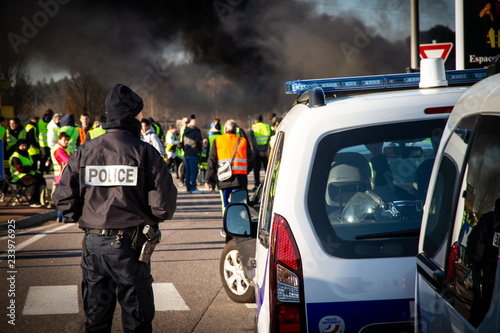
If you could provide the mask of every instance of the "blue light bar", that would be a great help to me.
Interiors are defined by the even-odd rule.
[[[376,89],[386,89],[408,87],[418,87],[420,80],[420,73],[409,73],[405,74],[396,74],[386,75],[366,76],[337,78],[325,79],[287,81],[285,89],[287,94],[301,94],[310,89],[317,87],[321,87],[325,92],[340,91],[354,91]],[[465,84],[478,82],[486,77],[486,69],[469,69],[467,70],[460,70],[446,71],[446,77],[449,84]]]

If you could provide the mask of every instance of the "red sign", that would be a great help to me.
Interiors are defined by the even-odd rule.
[[[421,44],[419,50],[420,48],[420,56],[422,59],[433,58],[442,58],[445,62],[453,46],[453,43],[437,43],[435,44]]]

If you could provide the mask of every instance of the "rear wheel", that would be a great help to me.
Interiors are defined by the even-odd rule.
[[[253,283],[245,277],[243,268],[239,254],[234,240],[229,240],[224,248],[220,260],[220,274],[222,283],[227,294],[233,301],[241,303],[250,303],[255,302],[255,297]]]

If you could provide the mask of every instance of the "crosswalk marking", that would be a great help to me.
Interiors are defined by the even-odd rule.
[[[35,315],[58,314],[66,314],[77,313],[79,312],[78,299],[78,286],[74,285],[70,285],[66,286],[31,286],[29,289],[25,305],[23,309],[23,315]]]
[[[28,292],[25,304],[23,310],[23,315],[37,315],[60,314],[73,314],[79,312],[78,285],[68,285],[66,286],[30,286]],[[153,283],[154,298],[156,311],[183,311],[190,310],[177,290],[172,283]]]
[[[182,311],[189,310],[189,308],[186,304],[181,296],[178,292],[173,283],[153,283],[153,288],[155,303],[155,307],[156,311],[167,311],[171,310],[176,311]]]

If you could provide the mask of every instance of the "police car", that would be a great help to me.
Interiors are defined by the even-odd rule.
[[[426,203],[417,258],[416,299],[416,332],[499,332],[500,292],[500,268],[498,264],[500,239],[500,75],[493,75],[474,85],[462,96],[451,114],[439,148],[430,183]]]
[[[251,262],[255,266],[253,279],[257,306],[257,332],[399,332],[412,330],[415,281],[415,262],[424,200],[432,166],[444,126],[451,110],[470,84],[484,78],[485,70],[445,71],[441,61],[433,59],[422,64],[422,77],[417,73],[287,82],[286,93],[298,94],[296,103],[279,124],[265,179],[257,230],[253,236],[249,212],[245,204],[237,203],[226,207],[224,226],[226,233],[235,236],[256,237],[255,257],[241,262]]]

